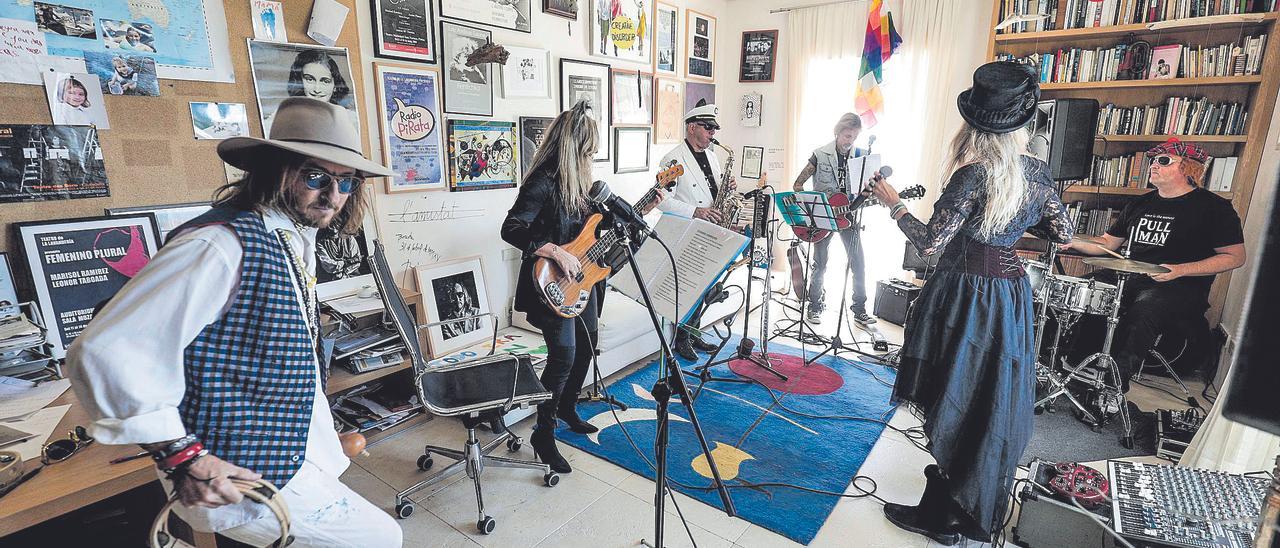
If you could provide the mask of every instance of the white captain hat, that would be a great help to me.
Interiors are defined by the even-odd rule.
[[[701,99],[695,107],[686,113],[685,119],[685,123],[703,123],[711,126],[711,129],[719,129],[720,127],[716,118],[718,114],[718,107],[713,104],[706,104],[705,99]]]

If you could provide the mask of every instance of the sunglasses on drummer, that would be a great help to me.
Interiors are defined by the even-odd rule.
[[[363,178],[352,175],[347,175],[339,176],[317,168],[305,168],[301,172],[304,182],[309,189],[316,190],[327,190],[331,185],[336,183],[339,193],[344,194],[351,194],[364,182]]]
[[[83,426],[76,426],[73,431],[69,432],[68,437],[43,444],[41,451],[41,462],[46,465],[63,461],[69,458],[81,449],[93,443],[94,440]]]
[[[1161,155],[1153,158],[1153,163],[1162,166],[1171,166],[1174,162],[1174,157],[1166,155]]]

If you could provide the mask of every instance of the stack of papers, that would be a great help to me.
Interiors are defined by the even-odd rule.
[[[15,353],[23,349],[43,344],[45,340],[42,330],[23,315],[19,315],[0,321],[0,356],[10,352]]]
[[[71,406],[67,405],[45,408],[52,402],[64,393],[70,387],[70,381],[65,379],[37,384],[32,382],[11,377],[0,376],[0,422],[11,428],[34,434],[33,438],[5,449],[18,451],[24,460],[38,457],[42,446]]]

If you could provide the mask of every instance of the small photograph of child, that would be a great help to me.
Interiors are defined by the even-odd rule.
[[[72,73],[50,71],[43,74],[54,125],[94,125],[100,130],[110,129],[101,90],[103,85],[97,75]]]
[[[84,56],[87,71],[98,76],[102,83],[101,92],[112,95],[159,96],[159,89],[154,58],[144,55],[136,55],[118,51],[112,52],[93,52],[85,51]]]
[[[111,49],[120,49],[148,53],[156,53],[152,24],[105,19],[100,19],[103,30],[103,41],[106,48]]]

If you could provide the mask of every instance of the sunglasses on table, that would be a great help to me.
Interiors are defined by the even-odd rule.
[[[322,170],[312,168],[302,170],[301,174],[307,187],[314,190],[327,190],[331,185],[336,183],[339,193],[344,194],[350,194],[356,190],[364,181],[362,177],[351,175],[338,176]]]
[[[52,441],[43,445],[41,451],[41,462],[46,465],[63,461],[69,458],[81,449],[93,443],[94,439],[88,435],[87,430],[81,426],[77,426],[69,433],[67,438]]]
[[[1153,158],[1153,163],[1162,166],[1171,166],[1174,162],[1174,157],[1166,155],[1161,155]]]

